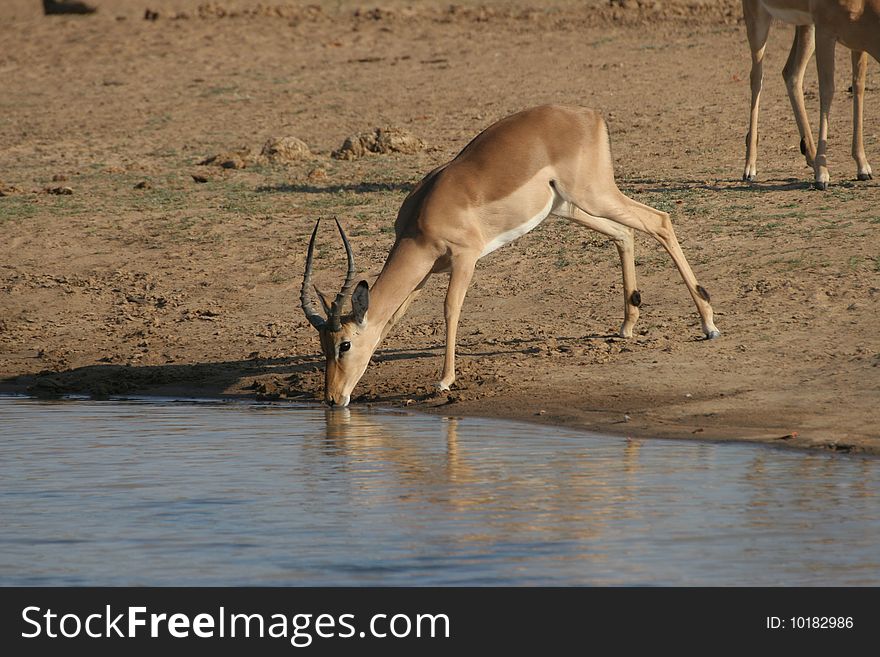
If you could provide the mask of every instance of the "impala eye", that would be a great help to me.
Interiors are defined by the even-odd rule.
[[[351,344],[349,341],[345,341],[340,343],[339,348],[339,352],[342,353],[346,352],[351,348]]]

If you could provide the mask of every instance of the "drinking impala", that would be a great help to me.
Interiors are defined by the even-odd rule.
[[[455,380],[455,344],[460,311],[478,260],[536,227],[549,215],[557,215],[610,237],[617,247],[622,266],[625,310],[619,336],[631,338],[641,299],[636,283],[633,249],[633,229],[647,233],[659,241],[675,263],[700,315],[702,331],[709,340],[718,336],[708,293],[698,283],[677,241],[668,214],[626,197],[615,184],[607,127],[599,113],[590,109],[549,105],[529,109],[500,120],[479,134],[450,162],[431,171],[404,200],[395,223],[396,238],[382,270],[372,287],[362,280],[351,291],[356,271],[351,246],[338,220],[337,225],[348,259],[348,272],[340,292],[332,299],[318,292],[325,315],[319,313],[309,298],[317,223],[310,239],[301,291],[301,305],[309,322],[318,330],[326,361],[324,398],[329,406],[347,405],[375,350],[433,273],[450,272],[445,302],[446,350],[439,390],[448,390]],[[350,293],[351,312],[342,314]]]

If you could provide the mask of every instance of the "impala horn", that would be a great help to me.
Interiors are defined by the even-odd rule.
[[[346,251],[348,266],[346,277],[342,287],[329,309],[327,320],[318,313],[309,297],[308,289],[311,283],[311,278],[313,263],[314,246],[317,233],[320,223],[320,219],[317,220],[310,239],[300,297],[303,310],[310,324],[319,330],[328,325],[331,331],[339,331],[341,326],[342,307],[352,285],[356,272],[353,253],[350,244],[339,220],[334,217],[335,221]]]

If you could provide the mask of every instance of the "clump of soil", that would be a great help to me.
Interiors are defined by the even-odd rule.
[[[236,151],[225,152],[210,156],[197,163],[203,166],[216,166],[228,169],[242,169],[253,163],[253,159],[249,151],[245,149],[240,149]]]
[[[309,158],[313,155],[309,147],[304,141],[292,136],[284,136],[267,140],[262,149],[261,156],[274,163],[278,163],[291,162]]]
[[[10,196],[21,192],[21,190],[15,186],[6,184],[0,179],[0,197],[6,196]]]
[[[51,186],[53,187],[48,187],[44,190],[47,194],[58,195],[71,195],[74,193],[72,188],[67,186]]]
[[[354,160],[363,157],[369,153],[377,153],[381,154],[394,153],[412,154],[425,150],[426,145],[422,140],[407,131],[392,127],[385,128],[377,127],[371,131],[359,133],[348,137],[339,149],[332,152],[331,156],[336,159],[345,160]]]
[[[195,11],[195,16],[200,19],[256,17],[272,17],[289,19],[316,18],[324,15],[322,8],[316,3],[301,7],[294,6],[287,4],[269,4],[259,3],[253,7],[244,7],[230,6],[225,3],[216,2],[207,2],[199,4]],[[178,12],[175,17],[179,19],[189,18],[190,14],[183,12]]]
[[[245,147],[219,153],[205,158],[197,163],[202,166],[215,166],[227,169],[243,169],[261,162],[284,163],[299,161],[312,157],[313,153],[305,142],[293,136],[284,136],[282,137],[274,137],[267,140],[258,154]]]

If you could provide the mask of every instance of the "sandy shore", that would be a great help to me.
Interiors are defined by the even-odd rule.
[[[622,317],[622,287],[616,251],[603,237],[554,219],[480,262],[461,320],[458,383],[448,395],[430,392],[442,364],[444,276],[438,276],[383,345],[354,394],[356,403],[388,404],[434,413],[512,418],[635,436],[758,441],[787,446],[880,454],[880,434],[872,417],[880,396],[880,334],[876,326],[880,283],[880,184],[857,182],[849,150],[848,54],[840,48],[831,151],[832,189],[812,191],[781,77],[791,30],[775,27],[768,51],[757,184],[740,183],[748,109],[749,58],[738,2],[665,2],[658,9],[555,2],[450,8],[433,3],[389,3],[378,12],[342,2],[338,11],[289,2],[230,17],[258,3],[156,3],[159,20],[144,20],[137,3],[103,2],[93,18],[45,18],[21,14],[0,24],[2,89],[0,112],[0,389],[49,396],[77,391],[102,396],[137,393],[317,400],[323,386],[317,336],[301,315],[298,298],[307,240],[316,218],[338,215],[348,228],[363,278],[375,278],[393,239],[393,220],[402,199],[423,174],[453,156],[471,137],[496,119],[533,104],[556,102],[599,107],[609,120],[619,187],[633,198],[670,212],[685,254],[712,298],[722,339],[703,341],[693,304],[665,252],[648,238],[637,237],[637,268],[643,304],[634,339],[613,338]],[[347,161],[330,157],[348,135],[393,126],[425,142],[419,152],[378,154]],[[330,227],[320,235],[316,276],[324,288],[340,284],[345,256]],[[869,159],[880,159],[877,118],[878,66],[869,63],[865,141]],[[259,157],[267,139],[296,136],[311,150],[298,160]],[[813,66],[805,83],[811,116],[819,105]],[[215,154],[232,166],[199,165]]]

